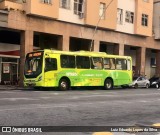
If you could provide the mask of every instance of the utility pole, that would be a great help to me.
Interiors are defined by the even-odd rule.
[[[101,15],[94,30],[94,32],[92,38],[91,44],[90,47],[90,51],[92,51],[93,44],[94,38],[95,35],[99,24],[101,19],[102,19],[103,15],[107,12],[106,11],[111,4],[114,0],[111,0],[107,6],[104,11]]]

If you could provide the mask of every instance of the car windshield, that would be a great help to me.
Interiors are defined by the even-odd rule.
[[[133,77],[133,80],[137,80],[138,77]]]
[[[150,78],[150,81],[156,81],[160,78],[158,77],[154,77]]]
[[[25,69],[24,74],[26,78],[34,78],[38,76],[42,71],[42,52],[38,52],[36,53],[31,53],[26,56],[25,67]]]

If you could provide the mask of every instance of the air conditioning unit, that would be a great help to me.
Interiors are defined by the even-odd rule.
[[[160,34],[159,33],[155,33],[154,38],[155,39],[160,39]]]
[[[160,36],[155,36],[154,40],[155,39],[158,39],[156,40],[160,39]]]
[[[84,17],[84,13],[80,12],[79,13],[79,19],[83,19]]]

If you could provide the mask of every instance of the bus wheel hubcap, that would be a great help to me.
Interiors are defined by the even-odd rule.
[[[62,82],[61,85],[62,88],[66,88],[66,83],[64,82]]]
[[[106,84],[107,88],[110,88],[112,86],[110,85],[112,84],[108,83]]]

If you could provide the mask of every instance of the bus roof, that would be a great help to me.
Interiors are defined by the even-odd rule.
[[[36,50],[38,51],[42,51],[48,53],[54,53],[61,54],[76,55],[81,55],[85,56],[83,55],[90,56],[97,56],[104,57],[108,57],[108,56],[112,58],[132,58],[130,56],[126,56],[118,55],[108,54],[104,52],[93,52],[81,50],[79,51],[65,51],[57,50],[49,49],[45,49],[43,50]]]

